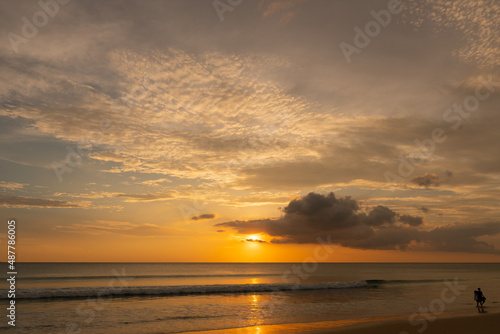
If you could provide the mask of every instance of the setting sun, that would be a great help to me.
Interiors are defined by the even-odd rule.
[[[254,235],[250,235],[246,237],[246,240],[249,241],[255,241],[259,242],[260,241],[264,241],[261,236],[257,234],[252,234]]]

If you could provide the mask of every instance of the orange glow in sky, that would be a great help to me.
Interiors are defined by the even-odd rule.
[[[17,219],[18,261],[113,262],[300,262],[315,255],[316,247],[331,238],[327,262],[409,262],[500,261],[500,129],[499,12],[479,1],[404,1],[413,4],[365,47],[355,47],[360,40],[353,29],[373,9],[346,1],[248,1],[220,22],[211,1],[201,2],[197,10],[174,1],[120,3],[120,16],[113,2],[95,1],[95,5],[74,1],[33,38],[19,37],[16,47],[6,36],[0,46],[0,136],[0,217]],[[22,19],[40,10],[21,1],[4,1],[3,31],[22,34]],[[0,244],[6,244],[7,227],[0,231]],[[6,252],[0,252],[0,260],[7,260]]]

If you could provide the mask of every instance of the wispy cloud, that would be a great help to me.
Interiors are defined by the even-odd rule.
[[[276,15],[280,17],[280,22],[285,23],[289,22],[297,13],[299,10],[301,4],[309,0],[261,0],[259,3],[259,7],[261,11],[264,18],[269,16]]]
[[[126,236],[145,237],[160,237],[180,235],[185,234],[185,231],[178,229],[152,224],[136,224],[128,222],[114,221],[106,221],[100,220],[98,221],[80,224],[64,225],[59,225],[54,227],[55,230],[64,232],[81,233],[99,235],[104,233],[109,234],[113,234]]]
[[[167,178],[160,178],[158,179],[148,180],[139,182],[140,184],[144,184],[144,185],[156,187],[160,186],[160,184],[165,183],[171,183],[172,181]]]
[[[54,193],[53,196],[62,197],[83,198],[92,199],[96,199],[114,197],[117,193],[104,192],[100,191],[99,192],[93,191],[92,192],[86,193],[75,193],[77,192],[71,193],[65,193],[57,192],[59,193]]]
[[[160,193],[138,194],[132,194],[118,193],[113,196],[117,198],[122,198],[126,200],[128,202],[144,202],[159,201],[170,200],[174,198],[173,194],[169,193]]]
[[[22,183],[12,182],[0,181],[0,188],[6,189],[9,190],[17,190],[25,188],[25,187],[29,185]]]
[[[8,117],[19,117],[32,122],[36,128],[46,134],[75,143],[88,143],[94,146],[89,158],[114,165],[104,165],[103,169],[112,172],[164,173],[167,169],[170,175],[185,178],[226,178],[242,166],[257,165],[265,161],[277,161],[314,155],[308,145],[318,134],[304,125],[314,123],[320,124],[323,117],[313,111],[314,104],[303,98],[292,96],[271,81],[259,80],[258,74],[272,68],[289,66],[278,59],[253,55],[236,55],[217,53],[193,54],[177,49],[172,49],[166,52],[142,55],[129,51],[116,51],[110,54],[110,61],[115,70],[123,77],[123,91],[120,97],[113,99],[108,95],[93,88],[71,84],[73,91],[67,92],[58,88],[53,92],[43,92],[41,96],[26,95],[14,101],[9,109],[0,113]],[[57,92],[60,96],[71,94],[77,98],[63,106],[37,104],[37,108],[31,107],[33,101]],[[104,131],[99,125],[105,120],[112,125]],[[293,153],[282,149],[291,146],[296,147]],[[51,73],[46,73],[50,88]],[[100,150],[105,147],[112,150]]]
[[[33,207],[50,208],[80,208],[89,206],[89,202],[71,202],[58,200],[44,199],[28,197],[16,196],[4,195],[0,195],[0,206],[9,207],[16,207],[29,208]]]

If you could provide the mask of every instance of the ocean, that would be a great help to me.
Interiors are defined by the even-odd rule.
[[[480,286],[487,299],[485,306],[493,311],[500,306],[500,264],[494,263],[304,263],[28,263],[17,263],[16,298],[16,328],[9,327],[5,315],[0,327],[0,331],[16,333],[178,333],[274,324],[327,321],[407,315],[414,314],[413,321],[423,318],[425,313],[433,315],[449,312],[470,310],[476,312],[473,291]],[[0,299],[4,306],[8,307],[7,284],[2,282]]]

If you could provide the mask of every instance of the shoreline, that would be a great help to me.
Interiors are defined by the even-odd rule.
[[[484,309],[484,313],[477,312],[475,306],[474,309],[468,310],[450,312],[437,315],[435,320],[426,322],[426,327],[421,320],[412,326],[409,321],[409,315],[368,318],[351,319],[305,323],[293,323],[273,325],[264,325],[238,328],[204,331],[196,331],[184,332],[181,334],[197,334],[201,333],[214,334],[284,334],[288,333],[297,334],[390,334],[416,334],[420,333],[431,334],[453,333],[454,334],[469,334],[477,331],[483,334],[494,334],[498,333],[498,325],[500,322],[500,308],[493,307]]]

